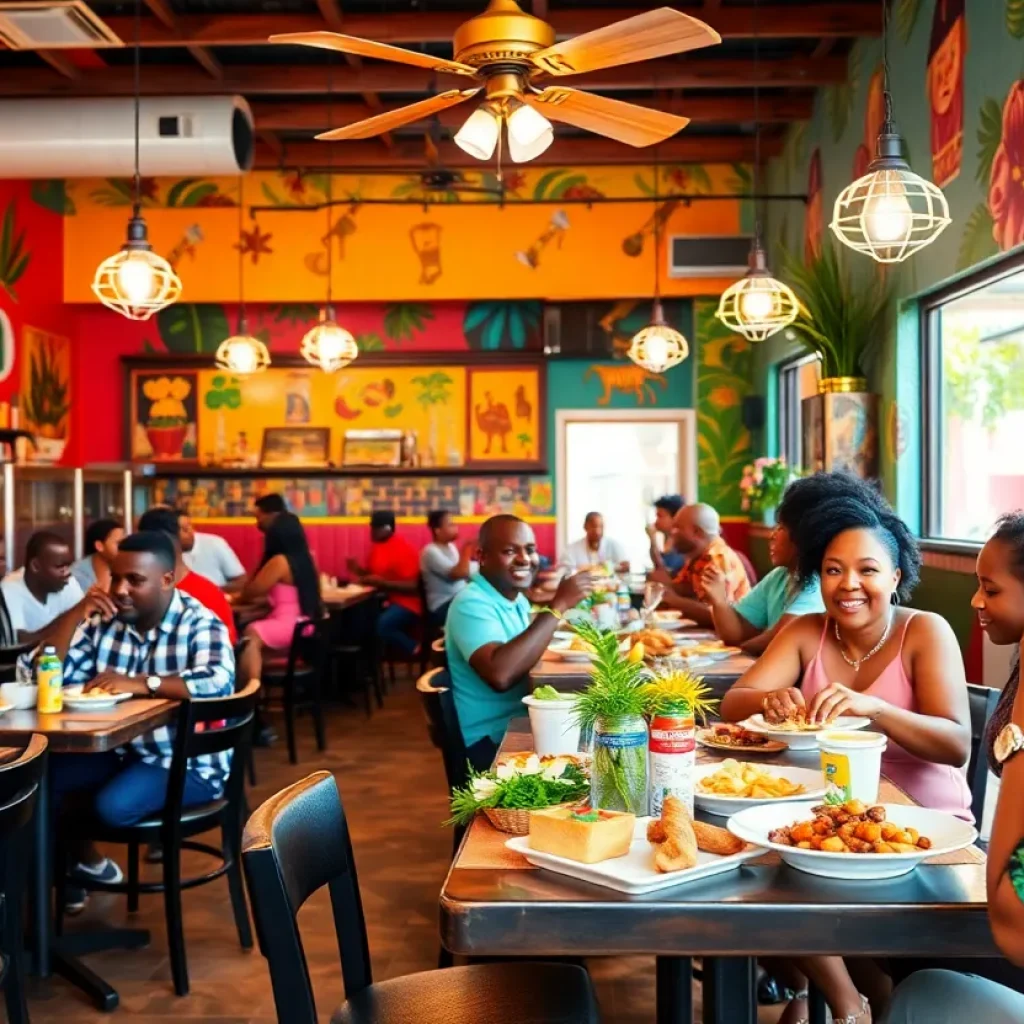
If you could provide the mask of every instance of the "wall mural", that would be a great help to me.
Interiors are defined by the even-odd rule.
[[[729,331],[714,315],[717,303],[699,299],[694,305],[697,370],[698,478],[700,501],[713,505],[722,516],[737,516],[742,514],[739,484],[745,466],[752,458],[750,433],[743,424],[742,401],[752,390],[753,359],[750,343]]]
[[[964,96],[964,69],[967,50],[967,38],[964,0],[937,0],[933,18],[927,69],[927,89],[931,110],[931,133],[932,178],[937,186],[944,187],[959,175],[962,161]]]
[[[17,284],[28,268],[32,255],[26,244],[26,230],[17,223],[17,203],[12,198],[7,205],[0,226],[0,286],[10,299],[17,303],[18,297],[16,289]]]
[[[598,406],[608,406],[616,392],[626,396],[634,396],[638,405],[656,405],[658,397],[655,384],[664,392],[667,384],[664,374],[653,373],[635,364],[596,364],[589,367],[584,376],[585,380],[595,376],[603,388],[603,393],[597,400]]]
[[[63,456],[69,435],[69,413],[72,399],[71,380],[71,344],[68,338],[26,326],[23,331],[21,397],[22,425],[36,435],[36,446],[29,448],[31,461],[56,464]]]

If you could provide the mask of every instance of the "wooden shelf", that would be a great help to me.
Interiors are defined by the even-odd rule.
[[[486,467],[457,467],[381,468],[363,467],[294,468],[290,469],[206,467],[202,466],[145,464],[135,467],[136,480],[168,478],[243,479],[262,478],[285,479],[312,478],[402,478],[522,476],[542,476],[547,474],[547,467],[527,467],[504,466]]]

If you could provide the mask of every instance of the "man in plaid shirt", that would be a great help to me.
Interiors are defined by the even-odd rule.
[[[175,552],[171,539],[160,531],[134,533],[123,540],[113,564],[109,594],[93,587],[77,610],[60,618],[50,639],[64,663],[64,685],[81,684],[86,689],[179,700],[228,695],[234,690],[234,656],[225,625],[194,598],[175,589]],[[51,758],[51,780],[55,808],[72,791],[93,790],[96,814],[110,826],[129,825],[162,812],[172,756],[173,731],[166,726],[133,740],[130,747],[108,754],[56,755]],[[186,807],[208,802],[221,796],[230,765],[230,753],[198,756],[189,761],[184,797]],[[107,858],[84,852],[75,870],[106,881],[120,881],[121,869]]]

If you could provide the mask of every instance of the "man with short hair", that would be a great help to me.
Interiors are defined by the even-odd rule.
[[[41,531],[32,535],[27,543],[24,568],[8,574],[0,584],[12,625],[22,643],[36,642],[54,621],[83,599],[83,590],[71,573],[72,555],[70,547],[64,539],[53,532]]]
[[[226,539],[216,534],[195,531],[190,517],[182,511],[179,518],[180,540],[185,565],[194,572],[210,580],[213,584],[227,592],[239,591],[245,582],[246,576],[244,567]]]
[[[270,525],[277,515],[287,511],[287,507],[283,497],[276,493],[269,493],[255,500],[254,505],[254,513],[257,527],[262,533],[266,533]]]
[[[464,544],[460,553],[455,543],[460,531],[447,510],[434,510],[429,513],[427,519],[433,541],[423,549],[420,556],[420,568],[424,584],[428,612],[437,627],[444,626],[451,601],[466,585],[472,570],[472,558],[476,545],[471,543]]]
[[[589,568],[610,564],[616,571],[625,572],[629,571],[629,564],[622,545],[614,539],[605,536],[603,516],[597,512],[589,512],[585,518],[584,527],[585,537],[567,546],[564,559],[577,568]]]
[[[85,555],[71,565],[72,574],[84,592],[95,584],[105,590],[109,585],[110,577],[110,565],[116,555],[120,541],[125,535],[122,523],[117,520],[107,518],[94,521],[86,530],[84,540]]]
[[[647,533],[650,540],[650,556],[655,570],[664,570],[672,574],[678,573],[684,563],[683,556],[674,550],[673,540],[674,518],[684,504],[681,495],[664,495],[653,503],[655,514],[653,523],[647,527]]]
[[[726,599],[731,605],[751,591],[750,582],[743,562],[721,536],[720,519],[715,509],[703,503],[683,507],[675,517],[673,538],[676,549],[686,560],[682,568],[673,578],[664,573],[652,573],[652,578],[659,578],[667,584],[663,602],[665,607],[678,610],[701,626],[713,626],[713,617],[707,602],[702,576],[708,565],[714,565],[721,571]]]
[[[511,718],[522,713],[522,699],[528,692],[527,676],[549,645],[562,614],[579,604],[593,590],[593,578],[585,572],[561,580],[549,606],[555,614],[540,614],[530,622],[530,602],[525,595],[533,583],[539,563],[535,537],[529,525],[513,515],[498,515],[484,522],[479,535],[479,571],[452,602],[447,619],[446,646],[454,700],[469,762],[480,771],[489,768]]]

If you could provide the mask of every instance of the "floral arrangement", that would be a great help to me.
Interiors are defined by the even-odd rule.
[[[151,428],[174,428],[188,424],[188,416],[184,401],[191,391],[191,383],[182,377],[169,378],[165,376],[149,380],[143,384],[143,394],[151,403],[146,425]]]
[[[586,799],[590,790],[590,783],[580,764],[573,757],[540,757],[532,754],[525,758],[516,758],[497,765],[494,769],[484,772],[471,771],[467,785],[453,791],[451,798],[451,816],[444,825],[467,825],[477,812],[488,808],[534,810]]]
[[[703,684],[703,678],[695,675],[685,668],[670,667],[655,673],[652,679],[641,688],[647,704],[647,713],[651,717],[671,711],[682,706],[695,717],[703,721],[719,702],[711,696],[712,690]]]
[[[784,458],[761,457],[744,467],[740,487],[743,496],[741,506],[744,511],[753,511],[757,512],[776,508],[781,501],[784,492],[795,474]]]

